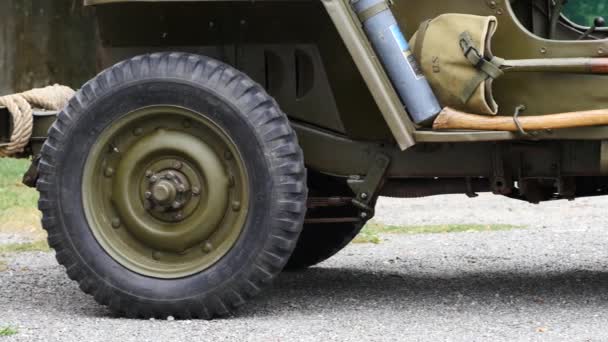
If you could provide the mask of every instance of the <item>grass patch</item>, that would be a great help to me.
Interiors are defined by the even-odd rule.
[[[40,224],[41,214],[37,208],[38,194],[36,190],[28,187],[21,183],[22,177],[30,165],[30,161],[16,159],[0,158],[0,233],[9,233],[18,235],[33,241],[43,240],[47,237]]]
[[[525,228],[524,227],[511,225],[501,225],[497,224],[489,225],[464,224],[432,225],[424,225],[402,226],[386,225],[376,222],[369,222],[363,229],[354,241],[356,243],[380,243],[381,241],[380,234],[435,234],[448,233],[469,232],[500,231]]]
[[[18,332],[19,331],[15,328],[11,327],[3,327],[5,328],[0,328],[0,337],[4,337],[16,335]]]
[[[46,252],[51,251],[46,241],[40,240],[35,242],[21,243],[14,243],[10,244],[0,245],[0,253],[9,253],[30,252]]]
[[[26,172],[30,164],[30,160],[12,159],[2,158],[4,159],[0,159],[0,216],[5,211],[12,208],[35,208],[38,197],[38,194],[35,189],[32,189],[26,186],[21,182],[23,174]]]

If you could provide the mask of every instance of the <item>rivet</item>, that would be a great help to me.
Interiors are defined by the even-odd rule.
[[[369,215],[365,212],[362,212],[360,215],[360,216],[362,219],[366,219],[368,216]]]
[[[547,53],[547,49],[544,47],[543,46],[540,50],[541,55],[542,54],[546,54]]]
[[[144,194],[144,195],[146,199],[150,199],[152,197],[152,193],[150,191],[146,191]]]
[[[601,48],[598,49],[598,54],[601,55],[605,54],[604,53],[604,50]]]
[[[241,203],[238,201],[236,201],[232,203],[232,210],[235,211],[239,211],[241,208]]]
[[[203,251],[206,253],[210,253],[213,249],[213,245],[209,242],[206,242],[203,247]]]
[[[369,197],[367,193],[361,193],[360,197],[362,197],[360,198],[364,200],[367,199]]]
[[[195,196],[199,196],[200,194],[200,189],[198,187],[194,187],[192,190],[192,194]]]
[[[158,260],[156,261],[160,260],[161,256],[161,253],[157,251],[155,252],[153,252],[152,256],[154,260]]]
[[[114,218],[113,220],[112,218],[112,223],[111,223],[113,228],[117,229],[120,228],[121,224],[121,223],[120,219],[116,218]]]
[[[136,128],[133,132],[134,135],[137,136],[141,136],[143,133],[143,129],[141,128]]]
[[[111,177],[113,176],[115,171],[114,170],[114,169],[110,167],[106,169],[104,174],[105,174],[106,177]]]

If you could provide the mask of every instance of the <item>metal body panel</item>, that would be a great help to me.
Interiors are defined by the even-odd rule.
[[[317,99],[321,93],[329,94],[330,100],[322,100],[322,109],[313,105],[303,106],[300,101],[283,97],[280,90],[273,94],[291,117],[344,134],[354,139],[395,141],[404,149],[414,145],[418,137],[421,141],[446,142],[485,140],[496,136],[497,140],[520,139],[518,135],[499,133],[477,134],[447,134],[440,132],[418,132],[410,120],[381,65],[377,60],[362,30],[359,22],[345,0],[276,1],[204,0],[183,1],[161,0],[87,0],[88,5],[109,4],[98,7],[98,11],[108,13],[120,3],[130,3],[142,9],[129,14],[131,22],[135,13],[140,23],[132,29],[126,30],[124,25],[111,25],[111,20],[101,25],[102,39],[109,26],[119,27],[123,43],[113,41],[105,42],[106,65],[117,60],[116,56],[127,57],[136,53],[175,49],[175,43],[167,44],[161,38],[146,42],[146,36],[163,35],[171,21],[169,14],[154,27],[154,21],[143,16],[160,15],[145,9],[163,4],[208,4],[208,17],[216,17],[216,23],[241,20],[244,16],[250,19],[260,16],[257,7],[268,11],[266,30],[258,23],[255,27],[249,22],[239,36],[238,29],[230,35],[250,43],[267,42],[275,45],[305,43],[318,48],[318,55],[312,54],[316,69],[322,65],[321,73],[327,77],[327,86],[319,87],[313,98]],[[584,41],[548,40],[531,33],[518,19],[509,1],[464,0],[458,1],[431,0],[427,1],[403,0],[395,3],[393,9],[402,26],[406,27],[406,36],[411,36],[417,29],[417,22],[450,12],[497,16],[500,23],[493,44],[494,55],[512,59],[584,57],[599,57],[608,53],[608,40]],[[600,75],[530,72],[508,74],[495,82],[494,91],[502,115],[511,115],[516,106],[525,104],[529,113],[539,114],[604,108],[608,106],[608,95],[602,91],[606,76]],[[199,42],[188,42],[189,48],[201,51],[201,44],[224,44],[210,48],[225,49],[230,38],[207,34],[203,28]],[[232,8],[230,18],[216,16],[213,3]],[[586,128],[583,135],[607,138],[603,128]],[[296,10],[292,4],[309,4],[299,7],[325,8],[326,12]],[[281,26],[286,16],[289,21],[296,21],[301,26]],[[292,10],[285,12],[268,4],[283,4]],[[224,52],[222,60],[230,62],[233,54]],[[315,26],[300,17],[315,17]],[[259,67],[251,66],[246,72],[255,74]],[[289,11],[298,11],[300,18],[290,16]],[[572,32],[566,31],[561,35],[568,40]],[[138,46],[128,46],[127,41],[138,41]],[[252,54],[244,49],[234,54]],[[190,15],[182,20],[194,20],[196,16]],[[258,44],[251,49],[267,49]],[[562,132],[561,136],[568,136],[567,132]],[[384,122],[377,121],[384,116]]]
[[[372,93],[357,65],[322,3],[317,1],[266,1],[253,3],[238,1],[227,3],[213,1],[209,2],[159,2],[149,3],[133,2],[96,6],[101,41],[100,56],[102,67],[106,67],[120,60],[144,53],[163,51],[181,51],[202,53],[231,64],[247,73],[266,88],[290,117],[344,134],[354,139],[392,141],[396,140],[382,115],[383,110],[392,106],[375,101],[374,94],[386,99],[394,96],[398,104],[398,99],[388,80],[378,81],[383,88],[374,87]],[[406,147],[414,143],[411,134],[414,128],[403,109],[397,106],[392,115],[402,125],[394,132],[402,132],[401,145]],[[340,15],[348,20],[353,20],[343,7]],[[316,18],[313,26],[310,20],[311,16]],[[373,67],[381,68],[376,62]]]
[[[366,132],[365,136],[370,137],[370,119],[363,123],[352,119],[358,117],[352,110],[368,109],[367,117],[371,110],[380,111],[392,133],[390,139],[394,139],[403,150],[415,144],[413,136],[415,128],[381,65],[375,57],[372,49],[363,32],[357,19],[343,0],[328,0],[322,2],[334,25],[334,29],[323,28],[315,41],[319,46],[320,51],[328,72],[335,82],[350,83],[348,91],[341,91],[342,87],[334,87],[334,95],[341,106],[349,106],[353,97],[352,85],[356,85],[359,77],[363,78],[367,87],[368,94],[359,93],[356,99],[361,100],[361,96],[373,96],[377,106],[376,110],[368,105],[361,107],[361,101],[355,107],[348,109],[348,117],[343,116],[343,120],[354,121],[351,125],[363,128]],[[108,1],[104,0],[96,1],[86,1],[87,5],[107,4],[123,2],[143,2],[141,1]],[[335,51],[336,41],[342,41],[351,56],[342,55],[340,50]],[[355,63],[358,69],[357,76],[353,75],[354,70],[347,70],[348,64],[340,66],[346,62]],[[294,116],[295,111],[288,111],[283,102],[278,98],[280,104],[289,115]],[[328,127],[326,122],[313,121],[311,122],[335,130],[335,126]],[[301,36],[301,29],[293,29],[294,36]],[[372,134],[372,138],[382,138],[382,134]],[[106,56],[115,53],[107,51],[113,47],[108,47],[105,52]],[[296,118],[305,120],[309,119],[296,114]],[[333,36],[336,29],[340,36]],[[325,21],[316,19],[316,24]],[[150,1],[160,3],[172,1]],[[110,58],[115,63],[117,58]],[[269,3],[282,1],[265,1]],[[104,34],[102,22],[102,39]],[[269,92],[276,97],[277,93]],[[312,29],[311,34],[317,34]],[[213,43],[212,39],[206,43]],[[205,1],[209,3],[218,1]],[[320,13],[315,13],[318,18]],[[243,1],[232,1],[238,3]]]

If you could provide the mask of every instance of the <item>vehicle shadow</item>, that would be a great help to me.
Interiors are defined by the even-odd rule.
[[[300,272],[285,272],[275,282],[272,288],[237,313],[237,317],[259,316],[265,313],[282,313],[289,311],[312,314],[326,310],[349,310],[363,307],[368,309],[387,307],[404,309],[423,306],[428,309],[474,304],[502,306],[515,304],[556,305],[584,305],[605,307],[608,302],[608,272],[601,271],[573,270],[562,272],[545,272],[525,273],[515,270],[511,271],[468,273],[449,275],[436,274],[409,275],[405,272],[378,271],[343,268],[326,268],[319,267]]]
[[[269,316],[288,314],[309,315],[331,312],[364,309],[416,310],[421,308],[432,310],[452,309],[461,305],[465,310],[472,303],[496,307],[518,305],[544,305],[548,306],[581,305],[604,310],[608,303],[608,272],[596,270],[536,271],[529,273],[516,270],[503,269],[499,272],[457,273],[444,274],[438,271],[424,274],[409,274],[407,270],[396,268],[392,270],[368,270],[356,268],[315,267],[301,272],[285,272],[278,277],[271,287],[234,314],[238,318]],[[50,268],[35,268],[9,276],[6,272],[0,274],[0,283],[4,284],[4,293],[12,296],[0,301],[0,307],[19,303],[20,310],[34,309],[38,312],[61,313],[71,316],[103,317],[110,318],[115,317],[108,309],[96,304],[92,298],[82,293],[76,284],[65,277],[63,268],[55,266]]]

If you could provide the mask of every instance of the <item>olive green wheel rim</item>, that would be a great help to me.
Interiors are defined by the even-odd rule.
[[[245,223],[249,205],[248,176],[241,156],[235,144],[223,129],[203,115],[184,108],[172,106],[154,106],[136,110],[113,122],[100,134],[85,163],[82,185],[83,204],[89,226],[97,240],[107,253],[123,266],[142,275],[170,279],[188,276],[209,268],[230,251],[237,241]]]

